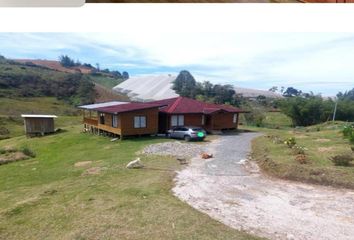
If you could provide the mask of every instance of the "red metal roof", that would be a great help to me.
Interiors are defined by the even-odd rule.
[[[159,107],[164,106],[164,104],[156,103],[128,103],[126,104],[121,104],[112,106],[96,108],[93,110],[96,110],[100,112],[109,113],[113,113],[115,114],[125,112],[129,112],[139,110],[154,108],[158,108]]]
[[[200,113],[209,114],[220,111],[224,111],[233,113],[237,113],[246,112],[238,108],[228,105],[223,105],[208,103],[188,98],[184,97],[176,97],[178,98],[173,98],[150,102],[156,104],[166,105],[166,107],[163,107],[159,110],[162,112],[174,114],[196,113]]]

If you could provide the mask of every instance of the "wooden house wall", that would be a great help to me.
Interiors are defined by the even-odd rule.
[[[121,114],[120,115],[120,119],[122,131],[122,135],[124,136],[129,135],[139,135],[152,134],[156,134],[158,131],[158,108],[154,108],[152,109],[147,109],[128,112]],[[137,116],[145,116],[146,118],[146,127],[144,128],[134,128],[134,117]]]
[[[211,115],[212,120],[212,130],[213,130],[232,129],[237,128],[238,122],[234,123],[233,122],[234,113],[229,113],[221,112],[219,113],[218,113]],[[237,120],[238,118],[238,113],[237,115]]]

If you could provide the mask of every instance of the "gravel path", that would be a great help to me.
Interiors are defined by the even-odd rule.
[[[254,133],[243,133],[235,136],[225,136],[207,145],[208,151],[214,154],[215,158],[208,160],[203,160],[199,158],[194,158],[189,166],[176,175],[176,185],[173,190],[175,195],[192,206],[231,227],[271,239],[324,240],[338,239],[343,240],[354,240],[354,191],[298,183],[269,178],[262,175],[258,170],[257,166],[245,160],[250,150],[250,141],[258,135]]]
[[[192,158],[199,155],[204,152],[207,148],[206,144],[194,143],[188,143],[176,141],[171,141],[173,142],[168,142],[150,145],[144,148],[142,152],[142,153],[147,154],[166,155],[182,157],[188,158]]]

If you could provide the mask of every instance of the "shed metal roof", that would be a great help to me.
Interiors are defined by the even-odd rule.
[[[57,118],[57,116],[55,115],[43,115],[27,114],[22,114],[21,117],[26,118]]]
[[[97,109],[97,108],[113,106],[123,104],[127,104],[131,102],[112,101],[109,102],[99,103],[86,105],[78,106],[78,108],[89,110],[93,109]]]

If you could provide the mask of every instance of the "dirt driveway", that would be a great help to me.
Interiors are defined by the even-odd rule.
[[[254,133],[243,133],[239,135],[223,136],[208,145],[209,152],[214,153],[214,158],[209,160],[203,160],[199,158],[194,158],[189,166],[178,173],[175,180],[177,184],[173,190],[175,195],[195,208],[201,211],[231,227],[242,230],[271,239],[328,240],[336,239],[341,240],[354,240],[354,191],[290,182],[277,179],[271,179],[261,174],[256,166],[246,161],[251,146],[250,141],[258,135]]]

